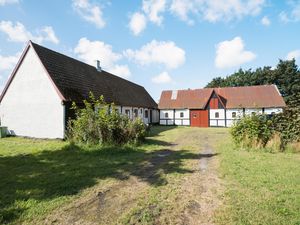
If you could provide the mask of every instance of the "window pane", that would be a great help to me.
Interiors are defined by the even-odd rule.
[[[219,118],[219,112],[216,112],[215,114],[215,118]]]
[[[180,114],[181,119],[182,118],[184,117],[184,113],[182,111]]]

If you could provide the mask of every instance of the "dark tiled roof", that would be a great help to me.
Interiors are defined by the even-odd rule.
[[[218,94],[220,98],[224,104],[226,108],[262,108],[281,107],[285,107],[286,105],[276,86],[274,85],[264,85],[260,86],[233,87],[217,88],[209,88],[190,90],[177,90],[177,98],[173,100],[171,99],[172,91],[163,91],[159,103],[159,109],[169,109],[196,108],[203,109],[206,105],[213,91]]]
[[[97,97],[103,95],[106,102],[113,102],[117,105],[142,107],[151,108],[157,108],[157,105],[147,91],[141,86],[104,71],[99,72],[96,68],[82,62],[46,48],[32,42],[32,45],[44,66],[48,72],[54,83],[66,100],[67,101],[71,101],[80,102],[88,97],[90,91]]]

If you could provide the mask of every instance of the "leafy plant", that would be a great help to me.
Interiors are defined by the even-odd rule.
[[[106,144],[112,144],[123,145],[127,143],[138,143],[143,140],[146,134],[146,127],[142,120],[138,118],[134,120],[130,120],[127,116],[120,114],[113,104],[107,104],[102,96],[97,99],[91,92],[89,99],[84,101],[84,107],[80,108],[74,102],[72,108],[75,112],[76,118],[69,121],[68,126],[67,137],[71,142],[89,144],[89,145]]]

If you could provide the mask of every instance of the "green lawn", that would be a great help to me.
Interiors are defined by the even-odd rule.
[[[218,149],[221,157],[221,166],[220,164],[221,177],[225,180],[226,186],[226,196],[223,208],[218,211],[217,221],[221,224],[273,224],[300,225],[300,154],[282,153],[273,154],[264,152],[239,150],[233,148],[231,143],[228,141],[221,144]]]
[[[117,224],[110,222],[116,220],[121,224],[167,224],[179,223],[189,217],[191,222],[199,218],[193,210],[198,210],[196,201],[201,201],[201,173],[199,173],[199,153],[206,148],[205,141],[209,140],[211,146],[218,152],[214,166],[218,169],[223,185],[221,192],[225,195],[222,205],[215,214],[215,223],[221,224],[300,224],[300,154],[284,153],[273,154],[254,151],[237,150],[233,148],[226,129],[203,129],[183,127],[153,127],[149,137],[143,145],[136,147],[130,146],[122,148],[114,147],[98,148],[73,146],[66,142],[55,140],[39,140],[19,138],[10,138],[0,139],[0,223],[17,224],[41,224],[48,215],[61,211],[62,207],[71,205],[87,196],[93,196],[95,190],[111,190],[122,191],[123,195],[107,195],[107,202],[115,204],[113,208],[102,209],[107,215],[101,218],[103,224]],[[131,177],[137,178],[136,185],[131,187]],[[164,154],[171,154],[165,158],[160,156]],[[79,215],[83,218],[90,218]]]

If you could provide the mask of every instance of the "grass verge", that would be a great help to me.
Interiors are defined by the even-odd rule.
[[[229,140],[218,147],[221,159],[221,163],[220,170],[223,178],[226,182],[225,206],[218,211],[216,221],[220,224],[284,224],[289,225],[296,224],[300,224],[300,154],[284,153],[279,153],[273,154],[256,150],[250,151],[234,149],[234,148]]]

